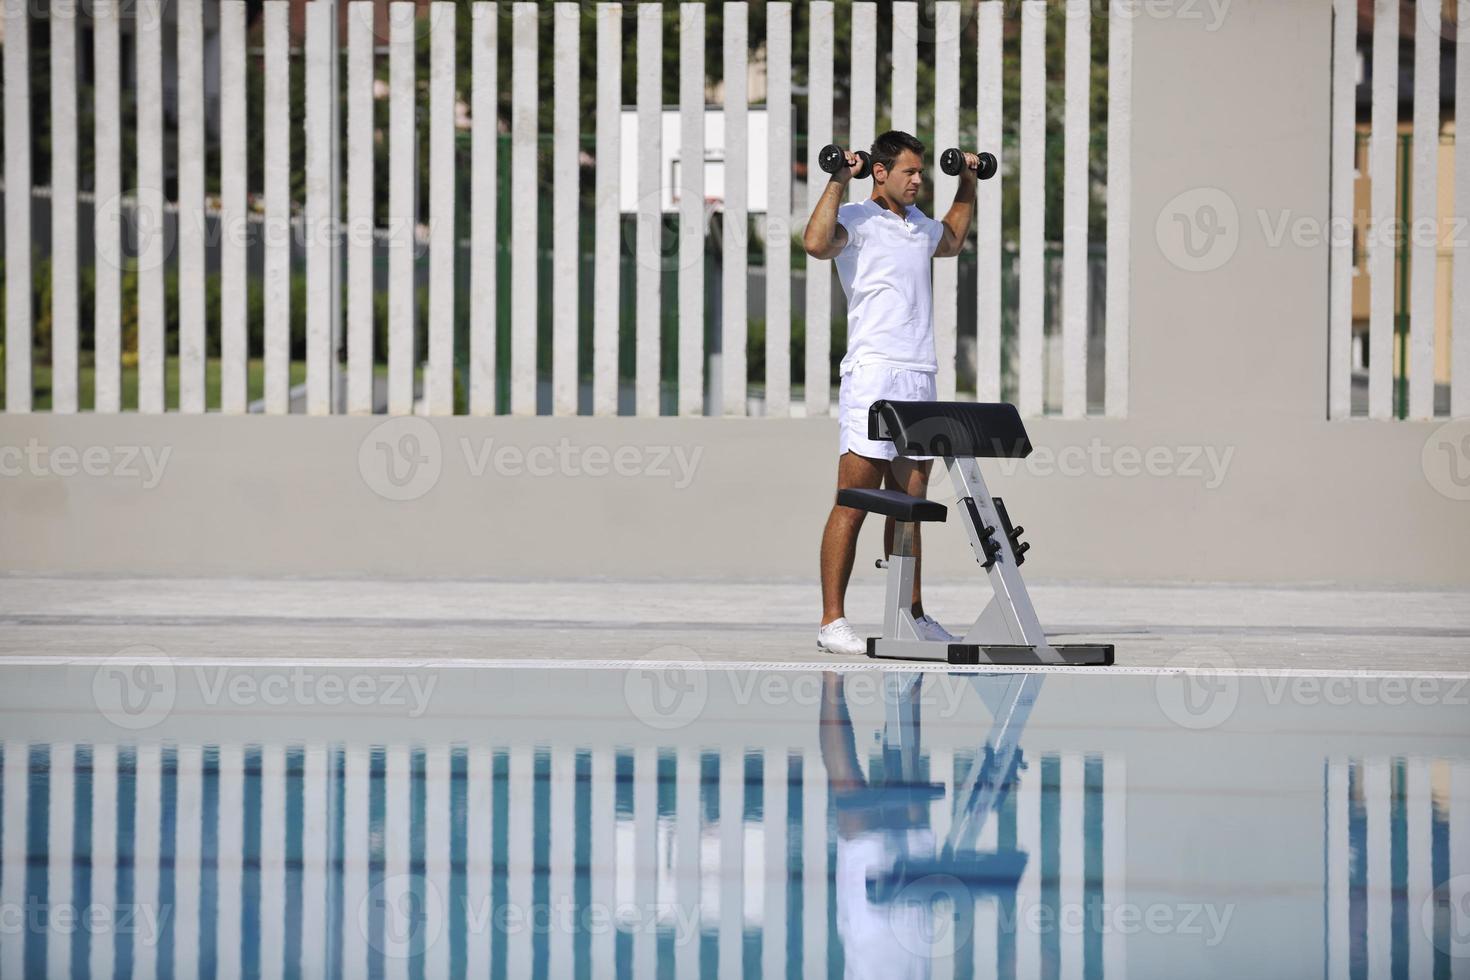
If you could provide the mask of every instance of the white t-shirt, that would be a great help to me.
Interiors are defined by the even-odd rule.
[[[908,207],[906,218],[893,213],[871,199],[844,204],[838,208],[837,220],[847,231],[848,243],[834,261],[848,302],[847,350],[839,370],[843,375],[859,364],[878,362],[913,370],[937,372],[932,313],[931,258],[942,237],[944,225],[922,213],[917,206]]]

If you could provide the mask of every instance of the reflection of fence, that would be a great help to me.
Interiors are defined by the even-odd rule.
[[[1336,0],[1333,24],[1331,239],[1328,374],[1328,415],[1336,419],[1352,416],[1355,402],[1366,401],[1366,415],[1376,419],[1400,418],[1427,419],[1436,416],[1436,361],[1450,363],[1448,405],[1441,405],[1437,413],[1470,417],[1470,260],[1464,233],[1452,216],[1465,214],[1470,197],[1470,144],[1451,137],[1453,181],[1441,178],[1441,49],[1445,38],[1470,29],[1465,10],[1458,10],[1460,25],[1444,19],[1440,4],[1376,2],[1368,36],[1358,37],[1359,5],[1351,0]],[[1358,398],[1354,385],[1354,291],[1367,291],[1366,398]],[[1470,126],[1470,58],[1455,64],[1454,131]],[[1410,99],[1400,99],[1400,20],[1412,30],[1412,91]],[[1360,62],[1371,93],[1371,121],[1364,140],[1357,123]],[[1413,105],[1412,136],[1400,133],[1400,105],[1406,101]],[[1453,259],[1444,276],[1439,275],[1441,243],[1448,238]],[[1367,201],[1358,203],[1355,177],[1368,182]],[[1442,222],[1442,201],[1450,202],[1451,220]],[[1353,282],[1360,270],[1367,276],[1367,290]]]
[[[386,346],[388,411],[411,411],[421,353],[426,411],[455,412],[457,383],[469,413],[616,413],[625,345],[630,349],[635,413],[747,414],[747,386],[760,387],[763,414],[789,415],[796,377],[809,414],[831,411],[830,264],[802,259],[814,327],[795,343],[792,278],[767,277],[761,375],[747,374],[747,324],[744,191],[728,195],[723,233],[742,258],[723,267],[719,311],[708,312],[703,236],[657,234],[662,67],[666,47],[680,45],[681,158],[702,155],[707,22],[703,4],[682,4],[676,38],[667,30],[660,5],[474,2],[463,15],[443,0],[416,19],[413,4],[391,3],[387,44],[387,298],[382,343],[374,342],[375,256],[370,236],[353,235],[375,212],[372,3],[348,2],[344,78],[332,68],[338,43],[329,10],[304,4],[304,120],[290,119],[288,3],[265,2],[260,66],[247,53],[245,0],[221,0],[219,146],[205,125],[203,22],[195,5],[178,7],[176,44],[166,47],[159,0],[52,6],[45,15],[45,64],[29,64],[32,5],[6,0],[6,186],[31,187],[28,81],[45,71],[51,96],[49,127],[53,221],[51,408],[77,411],[82,346],[78,304],[78,64],[96,61],[94,182],[103,201],[115,200],[121,172],[119,38],[135,45],[139,203],[153,229],[164,225],[164,147],[177,149],[179,239],[147,241],[138,290],[139,410],[163,410],[167,338],[163,264],[178,257],[178,396],[184,412],[204,411],[206,352],[220,350],[223,412],[244,411],[246,361],[263,356],[267,412],[286,412],[290,350],[305,350],[307,411],[332,412],[338,363],[345,354],[347,411],[373,411],[372,370]],[[1000,240],[1018,240],[1013,396],[1028,415],[1054,404],[1067,416],[1126,413],[1129,85],[1109,88],[1107,266],[1095,270],[1087,257],[1092,0],[1066,0],[1064,64],[1046,64],[1047,3],[939,0],[923,24],[919,3],[857,4],[840,28],[832,2],[765,4],[763,36],[752,36],[746,3],[722,4],[724,123],[732,146],[743,141],[751,109],[744,83],[753,51],[764,64],[766,110],[866,146],[880,124],[916,130],[921,67],[933,67],[934,131],[926,143],[1001,146],[1003,34],[1020,35],[1019,154],[980,189],[976,222],[979,272],[974,372],[978,398],[1000,398],[1004,378]],[[30,220],[18,196],[7,204],[6,408],[32,407]],[[246,89],[252,72],[264,73],[266,243],[262,251],[263,313],[247,318],[247,246],[233,241],[245,225]],[[97,410],[119,411],[121,347],[115,216],[108,208],[94,218],[103,248],[93,338]],[[624,35],[636,40],[638,213],[628,259],[616,229]],[[305,144],[305,308],[298,337],[291,334],[288,128],[300,123]],[[956,263],[938,260],[934,279],[941,398],[955,391],[962,326]],[[793,199],[794,131],[774,131],[762,184],[779,206],[765,217],[784,232],[800,222],[822,183]],[[208,153],[218,151],[224,227],[218,329],[204,303],[207,254],[203,171]],[[420,111],[427,127],[428,311],[416,310],[414,251]],[[1063,188],[1060,294],[1049,298],[1044,211],[1046,182]],[[1061,171],[1046,175],[1047,74],[1064,76]],[[479,164],[496,150],[497,59],[510,60],[508,166]],[[594,210],[580,217],[579,130],[597,127]],[[1129,77],[1132,16],[1107,17],[1109,76]],[[178,68],[177,140],[170,145],[160,106],[164,65]],[[543,108],[537,69],[540,26],[551,19],[552,102]],[[685,228],[703,201],[702,168],[679,168]],[[1021,181],[1018,229],[1001,232],[1002,181]],[[471,92],[456,91],[457,43],[468,29],[474,58]],[[1059,370],[1046,369],[1047,304],[1060,304]],[[417,104],[415,53],[419,35],[429,36],[428,104]],[[760,244],[768,266],[787,268],[793,243],[783,232]],[[539,201],[538,147],[550,123],[549,200]],[[879,18],[890,21],[893,72],[877,71]],[[1094,294],[1108,297],[1103,343],[1089,343]],[[592,280],[583,284],[575,224],[590,230]],[[466,162],[456,136],[456,102],[475,120]],[[977,102],[962,105],[961,66],[980,65]],[[336,236],[338,159],[344,160],[346,243]],[[490,239],[510,245],[508,270],[478,252]],[[596,87],[596,120],[579,118],[579,86]],[[338,140],[332,86],[346,94],[345,140]],[[935,174],[935,198],[948,208],[957,179]],[[550,270],[541,270],[529,242],[551,236]],[[664,323],[674,309],[676,370],[669,372]],[[852,51],[846,78],[833,78],[837,46]],[[731,187],[746,183],[740,156],[727,160]],[[839,87],[849,97],[849,120],[832,119]],[[443,259],[466,236],[474,260]],[[678,392],[672,410],[659,403],[664,379]],[[793,94],[793,66],[807,70],[809,85]],[[824,138],[806,140],[807,173]],[[978,117],[978,132],[961,132],[961,113]],[[596,49],[595,64],[581,62],[583,37]],[[537,381],[549,384],[550,402],[542,406]],[[591,398],[578,395],[586,370]]]
[[[1466,934],[1466,896],[1470,889],[1470,767],[1462,760],[1409,757],[1329,760],[1325,768],[1325,881],[1326,977],[1390,976],[1449,977],[1453,960],[1463,955],[1470,939]]]
[[[863,913],[864,891],[839,891],[838,862],[859,860],[874,842],[841,839],[818,750],[559,747],[8,743],[4,745],[1,893],[6,909],[27,909],[27,927],[0,947],[4,976],[135,975],[257,974],[374,976],[422,965],[424,976],[581,976],[612,969],[650,978],[671,962],[676,976],[706,975],[700,964],[718,964],[718,975],[785,975],[790,962],[802,976],[842,975],[840,919]],[[1124,937],[1111,921],[1122,900],[1125,793],[1121,758],[1066,754],[1037,757],[980,839],[982,849],[1026,852],[1026,871],[1016,896],[936,907],[932,931],[907,937],[946,975],[1002,976],[1123,976]],[[923,759],[929,778],[947,789],[925,818],[940,841],[948,829],[956,779],[971,759],[945,747]],[[64,928],[61,916],[71,907],[96,907],[115,928]],[[891,954],[904,950],[904,936],[870,936]]]

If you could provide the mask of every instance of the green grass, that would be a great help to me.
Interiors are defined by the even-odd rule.
[[[33,368],[32,394],[34,412],[50,411],[52,402],[52,372],[50,364],[35,364]],[[95,390],[95,368],[89,357],[79,367],[79,401],[81,411],[93,411]],[[124,411],[137,410],[139,373],[136,365],[124,365],[121,369],[122,407]],[[165,359],[165,405],[167,410],[177,410],[179,405],[179,357],[171,356]],[[206,406],[211,410],[219,409],[221,362],[220,358],[209,358],[205,364]],[[247,400],[252,401],[264,397],[264,368],[262,359],[250,359],[247,366]],[[305,382],[306,366],[304,361],[294,361],[289,366],[290,385]],[[0,375],[0,404],[4,397],[5,379]]]

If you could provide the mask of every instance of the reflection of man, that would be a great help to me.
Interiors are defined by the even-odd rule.
[[[883,878],[907,857],[932,858],[936,850],[926,806],[897,791],[893,807],[868,793],[869,785],[859,764],[841,674],[824,672],[819,739],[831,797],[838,811],[835,877],[837,931],[843,946],[847,977],[892,980],[930,977],[932,961],[927,954],[933,932],[933,909],[928,902],[884,901],[885,896],[869,895],[869,878]]]

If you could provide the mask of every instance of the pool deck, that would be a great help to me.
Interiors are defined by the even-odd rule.
[[[870,665],[866,658],[837,658],[815,650],[818,588],[814,582],[561,581],[130,578],[3,576],[0,587],[0,663],[94,663],[136,646],[153,647],[179,662],[508,665],[651,661],[820,667]],[[1030,587],[1039,615],[1054,642],[1114,642],[1119,669],[1156,670],[1195,665],[1221,669],[1470,674],[1470,593],[1221,586],[1123,586],[1088,584],[1039,584]],[[926,586],[926,610],[960,634],[980,609],[977,587]],[[880,631],[882,584],[855,582],[848,593],[848,613],[862,635]]]

